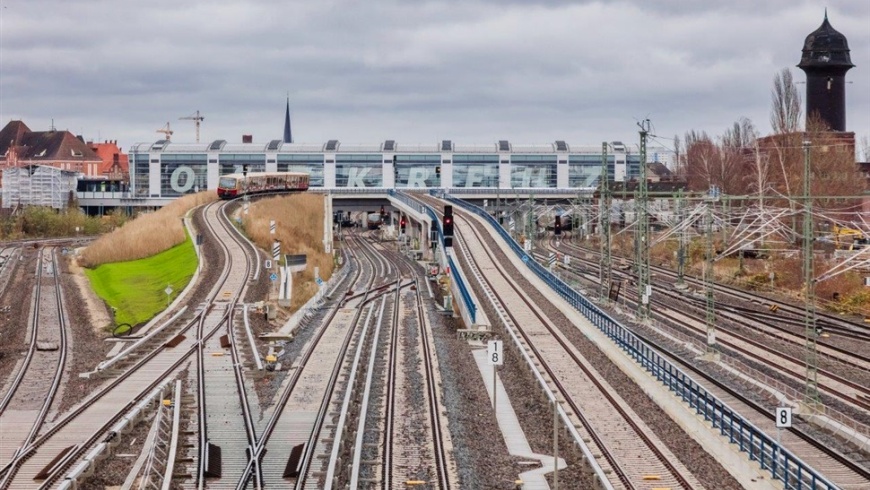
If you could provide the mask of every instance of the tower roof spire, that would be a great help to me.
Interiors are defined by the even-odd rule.
[[[285,119],[284,124],[283,143],[293,143],[292,136],[290,119],[289,106],[289,92],[287,96]]]
[[[806,37],[801,60],[798,66],[803,69],[818,67],[840,67],[848,69],[854,66],[851,62],[849,49],[846,37],[831,26],[825,8],[825,16],[821,26]]]

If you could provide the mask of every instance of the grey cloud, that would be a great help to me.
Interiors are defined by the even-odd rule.
[[[503,137],[530,143],[565,138],[577,144],[636,137],[635,119],[649,116],[667,138],[694,128],[716,134],[742,116],[750,117],[763,132],[766,128],[771,78],[781,67],[796,65],[804,37],[820,24],[824,6],[820,1],[698,2],[688,0],[595,2],[550,1],[238,2],[132,2],[9,0],[0,23],[0,121],[21,116],[35,130],[52,118],[95,138],[97,134],[129,144],[156,139],[155,129],[171,120],[179,141],[193,140],[193,125],[176,119],[199,109],[204,114],[203,137],[237,140],[242,133],[254,133],[256,142],[280,136],[285,94],[290,91],[295,136],[301,140],[320,141],[334,137],[356,142],[395,138],[408,142],[433,141],[438,138],[488,142]],[[828,8],[833,25],[848,36],[857,68],[850,73],[848,125],[860,134],[870,134],[870,3],[833,1]]]

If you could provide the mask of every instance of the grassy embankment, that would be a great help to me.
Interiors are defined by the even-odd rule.
[[[136,325],[147,321],[167,307],[167,296],[164,291],[169,284],[174,291],[173,298],[187,285],[196,270],[198,262],[192,242],[185,232],[180,219],[192,208],[216,200],[215,192],[203,192],[178,199],[158,211],[141,215],[112,232],[103,236],[88,247],[78,257],[79,264],[83,266],[94,290],[110,307],[116,308],[115,322]]]
[[[324,253],[323,241],[324,211],[324,196],[306,193],[264,199],[251,204],[248,215],[243,215],[243,228],[247,236],[259,247],[270,252],[275,237],[281,241],[281,254],[307,254],[307,270],[294,275],[292,296],[290,309],[294,311],[316,294],[318,287],[314,281],[314,268],[319,267],[320,277],[325,281],[332,276],[334,265],[333,255]],[[270,235],[269,224],[274,218],[277,228],[276,235]]]

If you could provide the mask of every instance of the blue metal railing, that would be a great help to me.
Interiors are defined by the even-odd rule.
[[[449,254],[444,254],[447,258],[450,274],[460,293],[461,298],[467,309],[472,324],[476,323],[476,313],[477,307],[472,298],[465,283],[462,278],[452,258]],[[439,218],[431,208],[420,203],[401,193],[394,190],[389,190],[389,196],[397,199],[421,214],[426,213],[437,227],[438,233],[438,238],[443,251],[444,249],[444,238]]]
[[[782,481],[786,490],[824,490],[839,488],[787,450],[783,449],[770,437],[702,387],[693,379],[628,330],[621,324],[532,259],[486,211],[462,200],[447,196],[448,201],[486,219],[532,271],[630,356],[708,421],[742,451],[749,454],[750,460],[759,462],[762,469],[770,472],[774,479]]]

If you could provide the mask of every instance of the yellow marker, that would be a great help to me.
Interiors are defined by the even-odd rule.
[[[417,480],[408,480],[410,481],[406,481],[406,485],[412,486],[415,485],[423,485],[427,483],[425,481]]]
[[[268,355],[266,358],[266,361],[272,363],[276,362],[277,360],[276,356],[272,355]]]
[[[826,333],[822,333],[824,334],[821,334],[821,337],[825,338],[829,338],[830,336],[830,335]]]
[[[658,475],[646,475],[641,479],[646,480],[659,480],[662,478]]]
[[[222,352],[215,352],[210,355],[217,357],[220,356],[224,356],[224,353]]]
[[[170,399],[164,399],[162,402],[164,406],[171,406],[172,402]]]

